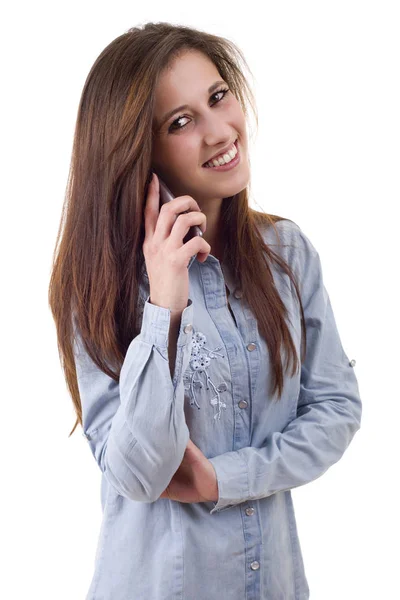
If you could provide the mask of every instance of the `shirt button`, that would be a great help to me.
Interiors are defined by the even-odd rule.
[[[259,569],[260,566],[258,561],[253,561],[250,566],[252,570],[255,570]]]
[[[245,400],[241,400],[240,402],[239,400],[238,406],[242,409],[247,407],[248,405],[247,401]]]
[[[82,435],[89,441],[91,440],[91,436],[90,435],[83,432]]]
[[[234,297],[238,299],[242,298],[243,294],[242,290],[238,289],[234,291]]]
[[[354,367],[356,364],[356,360],[354,359],[352,359],[349,364],[350,364],[351,367]]]
[[[247,516],[251,516],[254,515],[255,511],[256,510],[252,507],[248,508],[246,508],[245,512]]]
[[[184,333],[189,333],[191,332],[193,328],[191,324],[187,324],[184,328]]]
[[[250,351],[254,351],[252,350],[256,349],[256,344],[252,343],[250,343],[247,345],[247,349]]]

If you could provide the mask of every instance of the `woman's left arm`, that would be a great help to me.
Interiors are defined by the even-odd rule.
[[[263,447],[247,447],[219,455],[209,459],[215,470],[218,482],[219,498],[210,513],[219,512],[244,501],[260,499],[278,492],[301,486],[319,477],[342,456],[361,424],[362,407],[358,385],[352,363],[343,349],[329,297],[324,285],[321,264],[318,252],[297,225],[299,231],[301,264],[301,293],[307,333],[307,349],[306,358],[301,368],[301,378],[296,417],[280,432],[274,432],[266,437]]]

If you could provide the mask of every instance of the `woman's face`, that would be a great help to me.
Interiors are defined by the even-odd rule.
[[[221,77],[214,63],[200,52],[189,50],[174,61],[171,67],[162,73],[156,91],[156,100],[153,127],[154,132],[153,143],[152,166],[156,172],[165,182],[175,196],[190,195],[198,202],[202,209],[211,208],[213,201],[232,196],[248,186],[250,174],[248,158],[248,146],[245,117],[239,102],[230,90],[225,94],[218,91],[229,88]],[[237,166],[225,171],[220,171],[202,166],[205,162],[232,144],[237,139],[240,160]],[[165,120],[165,115],[184,104],[189,106],[175,112]],[[217,84],[211,92],[207,91],[213,84]]]

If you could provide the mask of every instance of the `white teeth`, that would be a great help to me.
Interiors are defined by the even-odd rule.
[[[206,165],[208,167],[218,166],[229,163],[236,155],[238,151],[234,143],[231,147],[233,148],[223,155],[212,160],[207,162]]]

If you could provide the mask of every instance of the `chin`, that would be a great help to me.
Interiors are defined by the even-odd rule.
[[[249,177],[245,177],[247,178],[241,178],[241,180],[238,184],[226,185],[224,190],[222,190],[223,192],[224,197],[228,197],[233,196],[239,193],[243,190],[249,185],[249,181],[250,181]],[[223,187],[225,186],[221,186],[221,188]]]

